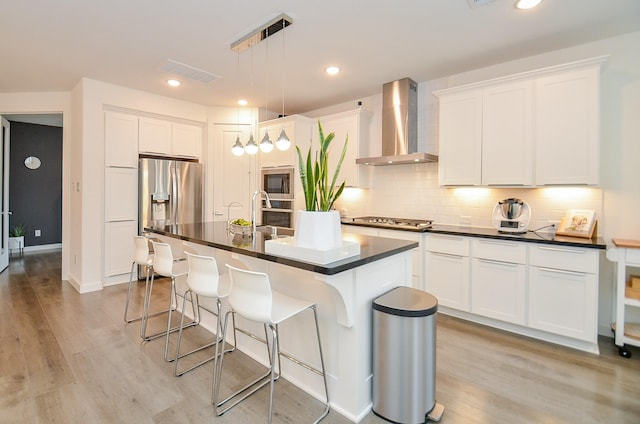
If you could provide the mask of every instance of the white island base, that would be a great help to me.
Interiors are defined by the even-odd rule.
[[[332,275],[309,271],[280,263],[163,236],[158,236],[174,246],[175,252],[182,248],[216,258],[221,273],[225,272],[225,263],[267,273],[270,277],[273,287],[290,295],[317,302],[320,329],[329,389],[331,408],[353,422],[359,422],[370,412],[372,404],[372,300],[395,287],[410,285],[412,274],[412,252],[408,250]],[[313,315],[309,311],[281,324],[281,350],[320,370],[320,363],[313,325]],[[281,376],[318,399],[323,400],[324,392],[320,376],[283,358]],[[238,337],[238,349],[264,365],[269,365],[265,345],[239,332]],[[258,335],[264,334],[262,326],[238,317],[237,326]],[[215,317],[205,312],[203,316],[203,325],[212,332],[216,328]],[[178,279],[178,290],[184,290],[184,281]],[[223,301],[223,314],[228,304]]]

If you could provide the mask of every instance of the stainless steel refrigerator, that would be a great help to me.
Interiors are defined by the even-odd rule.
[[[202,165],[196,162],[180,160],[152,158],[140,158],[139,163],[139,233],[143,234],[143,227],[151,225],[167,225],[202,222],[203,212]]]

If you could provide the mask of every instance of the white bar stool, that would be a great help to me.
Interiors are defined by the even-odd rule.
[[[317,305],[312,302],[291,297],[277,291],[272,290],[268,275],[264,273],[248,271],[236,268],[227,264],[231,281],[231,291],[229,297],[231,308],[225,315],[225,319],[219,365],[216,357],[214,368],[214,378],[213,401],[215,412],[218,416],[223,414],[267,384],[270,383],[269,412],[269,424],[272,420],[274,383],[279,378],[281,369],[279,357],[283,356],[323,377],[326,401],[323,413],[316,419],[316,423],[322,420],[330,412],[330,407],[326,376],[316,309]],[[270,371],[267,375],[263,376],[221,401],[219,400],[224,354],[224,348],[229,317],[237,314],[247,319],[265,324],[270,328],[272,336],[271,351],[269,356],[270,364]],[[311,309],[314,315],[319,354],[322,369],[318,370],[296,358],[280,352],[278,324],[302,312],[307,309]],[[231,404],[222,409],[218,408],[235,399]],[[276,358],[278,364],[276,373]]]
[[[143,310],[147,299],[146,293],[147,294],[149,283],[149,275],[153,273],[153,255],[150,253],[148,245],[148,239],[143,236],[134,236],[133,239],[135,248],[134,251],[134,256],[131,267],[130,276],[124,314],[124,322],[129,323],[143,319],[143,314],[135,318],[129,318],[128,314],[131,295],[131,290],[135,273],[137,273],[137,266],[144,266],[146,275],[145,290],[145,295],[143,303]],[[158,313],[164,313],[166,310]]]
[[[177,304],[176,278],[187,275],[187,265],[186,258],[182,258],[174,259],[173,253],[169,244],[161,242],[151,241],[154,252],[154,272],[161,276],[171,278],[171,283],[167,325],[167,330],[151,335],[146,334],[147,323],[151,297],[155,275],[152,275],[149,287],[148,298],[145,307],[143,323],[141,326],[141,336],[145,341],[149,341],[166,335],[164,357],[167,362],[172,361],[168,357],[169,336],[171,332],[177,331],[179,327],[171,327],[171,317],[172,313],[175,309],[174,302]],[[190,322],[188,326],[195,325],[195,322]],[[194,316],[195,316],[195,308],[192,304]]]
[[[218,344],[223,330],[221,314],[222,299],[228,297],[230,290],[230,283],[228,275],[220,275],[215,257],[197,255],[186,252],[188,264],[187,288],[183,296],[184,300],[178,336],[174,368],[174,375],[180,376],[214,359],[214,355],[182,371],[178,371],[179,360],[189,355],[215,345],[218,353]],[[180,355],[180,348],[182,339],[187,295],[192,305],[196,305],[197,317],[193,316],[198,325],[201,321],[200,309],[204,309],[217,317],[215,341]],[[212,311],[200,305],[200,296],[216,299],[216,311]],[[227,353],[235,350],[236,342],[235,320],[234,322],[234,343],[232,349],[227,350]]]

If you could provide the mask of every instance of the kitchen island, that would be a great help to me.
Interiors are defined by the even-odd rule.
[[[360,243],[360,255],[321,265],[266,253],[263,244],[272,237],[270,231],[257,231],[254,237],[246,237],[230,234],[224,221],[148,227],[144,230],[171,244],[177,255],[182,250],[215,257],[221,274],[226,272],[225,263],[269,274],[274,288],[294,296],[317,302],[331,405],[333,409],[354,422],[359,422],[371,409],[372,364],[371,360],[372,314],[371,301],[394,287],[411,285],[412,249],[418,246],[417,242],[343,233],[343,239]],[[304,314],[282,325],[282,351],[301,359],[320,369],[314,332],[307,330],[313,326],[312,314]],[[323,396],[321,378],[314,373],[284,360],[282,364],[284,377],[320,400]],[[238,332],[238,348],[261,363],[269,363],[265,345]],[[236,325],[255,334],[264,334],[261,325],[239,318]],[[216,328],[215,316],[208,315],[203,318],[203,325],[211,331]],[[184,281],[177,280],[178,291],[184,290]]]

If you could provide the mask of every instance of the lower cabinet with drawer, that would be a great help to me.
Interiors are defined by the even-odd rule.
[[[431,234],[426,237],[425,246],[425,285],[426,291],[435,296],[438,300],[439,305],[462,311],[469,311],[469,241],[467,237],[449,235]]]
[[[425,237],[425,263],[424,274],[427,291],[437,297],[440,307],[439,312],[554,343],[590,352],[597,353],[599,250],[587,248],[446,234],[429,233]]]
[[[528,298],[528,325],[533,328],[597,344],[598,268],[598,252],[584,249],[555,247],[530,246],[530,255]]]
[[[472,243],[471,284],[471,312],[477,314],[504,321],[522,325],[525,325],[526,289],[526,247],[523,243],[495,241],[488,239],[473,239]]]

